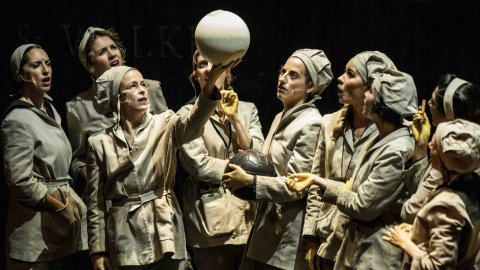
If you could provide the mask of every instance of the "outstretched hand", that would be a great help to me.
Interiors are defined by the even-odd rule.
[[[410,232],[406,232],[412,227],[408,228],[404,226],[396,225],[394,227],[390,228],[382,238],[382,239],[391,243],[405,250],[408,244],[412,243],[409,233]]]
[[[422,105],[418,107],[418,112],[413,116],[413,120],[412,131],[414,138],[416,142],[420,142],[424,144],[427,144],[430,136],[431,124],[430,126],[429,120],[425,112],[425,100],[423,100]]]
[[[315,175],[310,173],[296,173],[298,174],[293,174],[288,177],[290,178],[286,180],[286,183],[290,190],[295,191],[301,191],[309,187],[313,184],[316,184],[315,181],[318,176]]]
[[[233,194],[238,189],[246,186],[251,187],[253,186],[253,179],[254,179],[253,175],[247,173],[239,166],[234,164],[230,164],[228,165],[232,170],[233,168],[233,171],[223,174],[222,177],[225,188],[230,189]]]
[[[213,66],[208,74],[208,76],[206,84],[204,88],[205,93],[207,97],[212,98],[213,98],[214,94],[216,94],[212,92],[214,91],[217,79],[226,71],[233,68],[237,65],[242,61],[242,59],[238,59],[234,61],[233,61],[226,65],[218,64]]]

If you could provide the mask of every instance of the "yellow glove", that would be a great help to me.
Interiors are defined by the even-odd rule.
[[[317,252],[319,248],[319,244],[314,240],[310,240],[309,242],[308,240],[308,249],[305,259],[307,262],[307,268],[308,270],[312,270],[319,269],[320,264],[319,266],[320,259],[318,255],[317,256]]]
[[[236,93],[232,90],[221,90],[220,92],[222,96],[221,100],[220,101],[220,106],[224,113],[228,116],[232,116],[237,115],[238,107],[238,102],[239,102],[237,93]]]
[[[427,116],[422,107],[423,106],[419,106],[419,111],[413,117],[412,131],[414,138],[416,142],[421,142],[428,143],[428,140],[430,136],[431,124],[430,126],[429,120]]]
[[[346,181],[347,182],[343,185],[343,189],[348,190],[350,190],[351,182],[352,182],[352,178],[350,178],[350,179]]]
[[[91,258],[94,270],[112,270],[113,269],[110,264],[108,257],[103,255],[92,255]],[[104,266],[106,266],[106,269],[105,268]]]

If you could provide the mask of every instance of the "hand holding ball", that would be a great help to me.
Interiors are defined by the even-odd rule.
[[[214,65],[221,64],[226,65],[243,57],[248,49],[250,41],[250,36],[248,28],[243,20],[238,16],[231,12],[221,10],[217,10],[206,15],[197,25],[195,33],[195,41],[197,48],[202,56]]]

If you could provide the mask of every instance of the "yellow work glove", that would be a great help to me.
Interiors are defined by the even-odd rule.
[[[352,182],[352,178],[350,178],[350,179],[346,181],[347,182],[343,185],[343,189],[348,190],[350,190],[351,182]]]
[[[307,263],[307,269],[310,270],[314,270],[319,269],[320,258],[317,254],[317,252],[319,248],[319,244],[315,240],[311,240],[309,241],[308,242],[308,249],[305,259]]]
[[[104,255],[96,254],[94,255],[92,255],[91,258],[94,270],[111,270],[113,269],[110,264],[108,257]],[[106,269],[105,267],[106,265]]]
[[[220,101],[220,106],[224,113],[228,116],[232,116],[237,115],[238,107],[238,102],[239,102],[237,93],[236,93],[232,90],[221,90],[220,92],[222,97]]]
[[[419,111],[413,117],[412,131],[414,138],[416,142],[421,142],[428,143],[428,140],[430,136],[431,124],[430,126],[429,120],[425,112],[422,113],[422,106],[419,106]]]

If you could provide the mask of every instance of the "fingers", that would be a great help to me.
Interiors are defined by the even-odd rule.
[[[418,109],[421,110],[421,114],[423,115],[425,113],[426,101],[424,98],[422,101],[422,104],[420,108]]]

